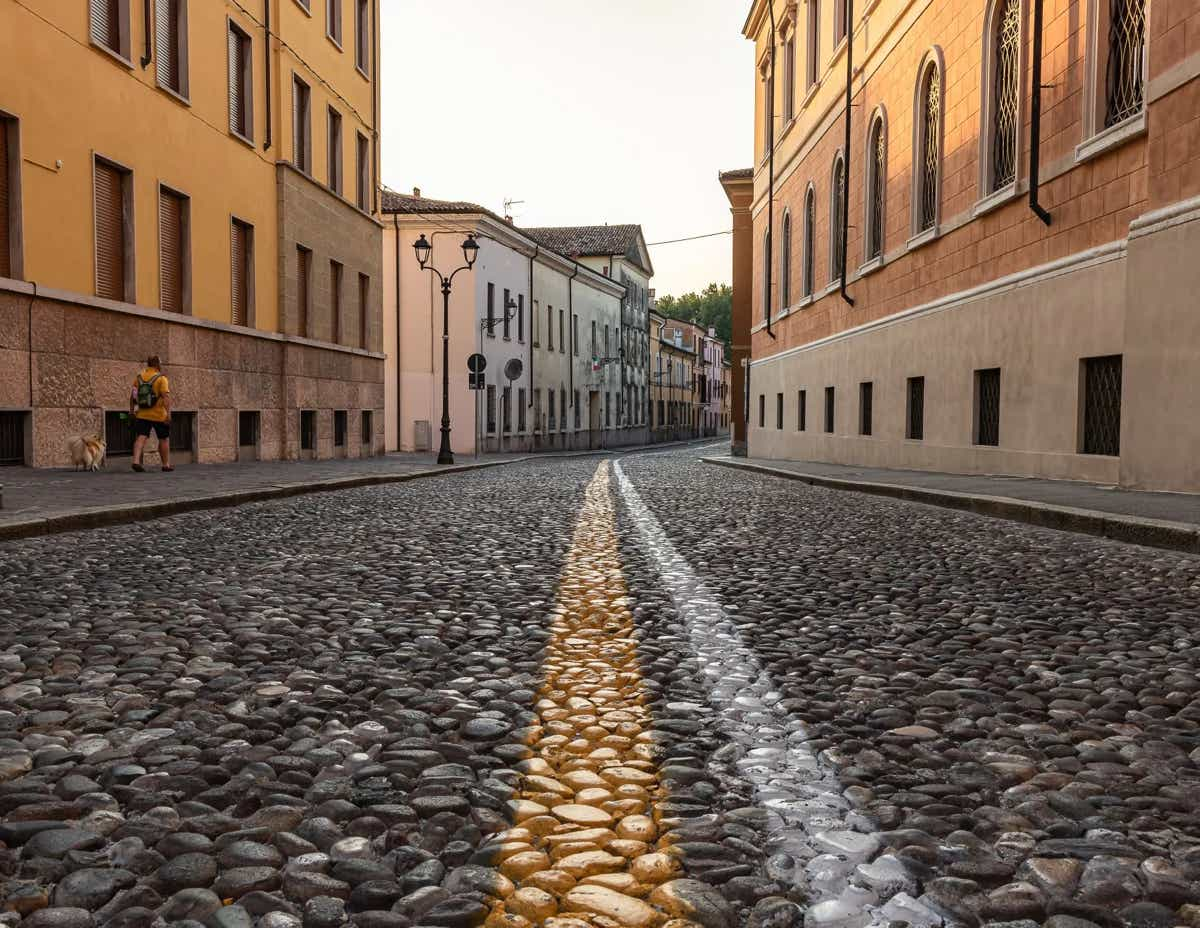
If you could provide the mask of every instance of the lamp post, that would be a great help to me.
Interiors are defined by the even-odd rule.
[[[453,279],[461,271],[471,269],[478,256],[479,246],[472,234],[468,234],[461,247],[467,263],[446,276],[430,265],[432,246],[423,233],[413,247],[419,264],[422,269],[431,271],[439,280],[444,301],[443,326],[442,414],[441,421],[441,436],[437,462],[440,465],[454,464],[454,460],[450,442],[450,433],[451,429],[448,402],[449,386],[449,334],[448,329],[450,293]]]

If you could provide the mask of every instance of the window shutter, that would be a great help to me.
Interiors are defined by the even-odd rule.
[[[92,40],[119,54],[121,53],[120,40],[119,0],[89,0],[90,11],[90,33]]]
[[[309,285],[309,252],[301,246],[297,252],[298,283],[297,292],[297,323],[298,334],[306,337],[308,333]]]
[[[160,191],[159,210],[160,245],[160,306],[164,311],[183,312],[183,199],[166,191]]]
[[[179,0],[157,0],[155,29],[157,44],[157,77],[160,84],[176,92],[180,92],[179,45]]]
[[[9,234],[10,222],[9,167],[8,141],[9,131],[7,122],[0,118],[0,277],[11,277],[10,251],[11,247]]]
[[[230,129],[243,136],[248,136],[245,117],[243,85],[244,65],[244,48],[242,39],[238,32],[231,26],[228,33],[229,97]]]
[[[109,165],[97,162],[95,166],[95,221],[96,253],[96,288],[98,296],[115,300],[125,300],[125,252],[122,183],[121,173]]]
[[[248,257],[247,228],[241,223],[234,220],[231,227],[231,322],[236,325],[245,325],[247,321],[248,295]]]

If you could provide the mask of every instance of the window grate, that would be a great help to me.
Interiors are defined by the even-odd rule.
[[[977,444],[987,446],[999,446],[1000,391],[1000,368],[977,371],[976,391],[977,399]]]
[[[19,412],[0,412],[0,466],[8,466],[21,465],[25,463],[25,413]]]
[[[914,377],[908,379],[907,425],[906,432],[906,437],[911,440],[924,440],[924,377]]]
[[[346,443],[347,429],[347,421],[348,417],[346,411],[334,411],[334,447],[345,447]]]
[[[196,412],[176,412],[171,413],[170,434],[170,451],[185,453],[195,453]]]
[[[238,424],[238,439],[239,447],[252,447],[258,445],[260,413],[256,411],[239,411]]]
[[[862,382],[860,386],[860,435],[865,436],[871,436],[873,428],[873,382]]]
[[[801,389],[798,393],[797,428],[798,431],[806,431],[806,391]]]
[[[302,450],[311,451],[315,450],[316,446],[316,437],[317,417],[315,411],[300,411],[300,445]]]
[[[1105,126],[1112,126],[1142,111],[1144,94],[1143,79],[1143,60],[1145,36],[1145,0],[1110,0],[1109,37]]]
[[[870,170],[870,200],[868,260],[881,256],[883,251],[884,193],[884,184],[886,176],[886,142],[882,119],[875,122],[870,149],[872,159]]]
[[[1083,454],[1118,456],[1120,452],[1120,436],[1122,369],[1122,355],[1085,359],[1084,431]]]
[[[1018,62],[1020,42],[1020,0],[1006,0],[1003,12],[998,16],[995,41],[995,70],[993,127],[993,166],[992,191],[996,191],[1013,182],[1016,174],[1018,101],[1019,85]]]
[[[106,457],[112,457],[131,456],[134,442],[133,425],[134,416],[127,412],[119,411],[106,411],[105,416],[105,425]]]
[[[843,229],[845,222],[844,204],[845,174],[844,161],[839,157],[834,166],[832,189],[831,258],[831,280],[837,280],[842,276],[844,263],[843,240]]]
[[[941,88],[939,74],[935,64],[928,68],[923,95],[923,148],[921,162],[921,186],[919,206],[919,232],[934,227],[937,214],[937,187],[939,152],[939,117]]]
[[[825,388],[824,432],[832,434],[835,430],[835,388],[831,386]]]
[[[372,411],[368,410],[362,410],[360,420],[360,434],[361,444],[368,446],[372,445],[373,441],[373,418]]]

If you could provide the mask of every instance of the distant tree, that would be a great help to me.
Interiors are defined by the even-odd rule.
[[[728,349],[731,343],[732,288],[726,284],[711,283],[699,293],[689,292],[678,297],[665,295],[657,299],[656,310],[659,314],[695,324],[705,328],[712,327]]]

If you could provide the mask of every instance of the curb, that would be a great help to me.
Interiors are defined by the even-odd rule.
[[[184,497],[74,511],[0,524],[0,542],[145,521],[196,511],[235,507],[250,503],[317,493],[406,482],[414,480],[485,469],[526,462],[637,453],[694,444],[701,440],[555,453],[551,455],[530,454],[501,460],[474,462],[408,472],[364,474],[313,481],[268,485],[255,488],[201,496]]]
[[[959,510],[985,516],[1057,530],[1100,537],[1122,542],[1200,555],[1200,527],[1193,524],[1143,518],[1006,497],[959,493],[868,481],[852,481],[705,456],[704,463],[763,474],[802,482],[812,486],[863,493]]]

